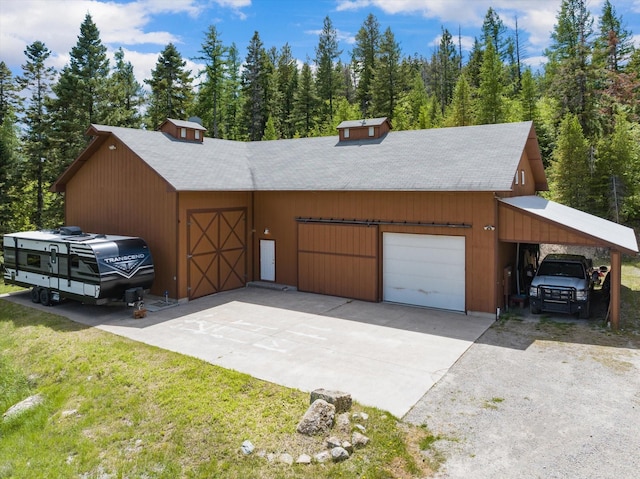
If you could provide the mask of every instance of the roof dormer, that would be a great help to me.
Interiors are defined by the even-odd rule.
[[[205,129],[197,118],[192,118],[188,121],[169,119],[166,120],[160,125],[159,130],[169,135],[178,140],[203,143]]]
[[[389,121],[385,116],[381,118],[377,118],[356,120],[344,121],[340,123],[337,127],[339,134],[339,142],[371,139],[378,139],[391,130],[391,125]]]

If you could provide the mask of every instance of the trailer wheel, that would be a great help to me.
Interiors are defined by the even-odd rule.
[[[50,293],[48,289],[44,288],[42,288],[39,295],[40,303],[45,306],[49,306],[51,304],[50,301]]]
[[[34,303],[39,303],[40,301],[40,291],[38,287],[33,287],[31,290],[31,301]]]

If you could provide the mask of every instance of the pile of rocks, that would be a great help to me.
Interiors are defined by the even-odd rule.
[[[340,462],[346,460],[357,450],[363,448],[369,443],[369,439],[365,434],[368,417],[367,413],[350,413],[352,402],[350,394],[322,389],[317,389],[311,393],[309,407],[296,427],[297,433],[309,436],[315,436],[322,435],[326,436],[322,450],[310,455],[305,453],[298,456],[294,463],[300,464],[310,464],[314,461],[320,463],[329,461]],[[276,461],[291,465],[294,461],[293,456],[287,453],[277,454],[268,454],[263,450],[257,453],[271,462]],[[250,441],[245,441],[241,448],[242,453],[246,455],[252,454],[255,448]]]

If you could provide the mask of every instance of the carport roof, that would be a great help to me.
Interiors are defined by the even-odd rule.
[[[519,196],[500,199],[501,202],[531,214],[575,230],[601,240],[609,245],[617,246],[626,253],[638,253],[638,246],[634,230],[624,226],[584,212],[537,196]]]

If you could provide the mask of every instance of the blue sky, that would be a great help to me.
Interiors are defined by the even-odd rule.
[[[0,57],[16,74],[20,74],[26,46],[37,40],[43,41],[52,52],[51,65],[59,69],[69,62],[69,51],[76,43],[80,26],[87,12],[91,14],[111,55],[121,46],[125,52],[125,59],[132,62],[138,79],[148,78],[160,52],[169,42],[173,42],[195,73],[200,67],[196,59],[208,25],[215,25],[225,45],[235,42],[244,60],[246,48],[254,32],[258,31],[265,47],[281,47],[288,42],[296,58],[301,62],[312,59],[324,18],[328,15],[337,31],[344,61],[348,61],[356,33],[370,12],[377,17],[382,31],[390,26],[405,55],[419,54],[429,58],[439,40],[442,26],[454,35],[457,44],[459,28],[464,55],[477,35],[488,8],[493,7],[507,26],[512,28],[517,17],[526,62],[537,68],[544,60],[542,53],[548,45],[561,0],[134,0],[0,0]],[[617,13],[634,36],[634,43],[640,48],[640,0],[611,0]],[[588,5],[594,17],[594,29],[605,0],[589,0]]]

